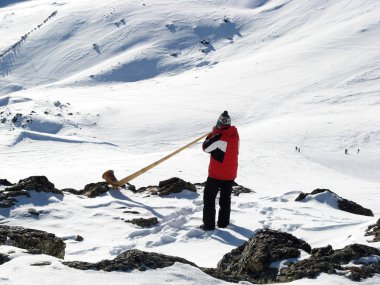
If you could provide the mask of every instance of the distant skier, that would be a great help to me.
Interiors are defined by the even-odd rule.
[[[298,152],[298,146],[296,146],[295,149],[296,152]]]
[[[345,149],[345,154],[348,154],[348,149]]]
[[[201,229],[206,231],[215,229],[215,218],[216,214],[215,205],[215,199],[220,190],[219,207],[220,205],[217,224],[218,228],[225,228],[230,222],[231,200],[232,186],[237,175],[239,144],[239,135],[236,127],[231,125],[231,119],[227,111],[224,111],[217,120],[217,124],[206,138],[203,144],[203,151],[211,154],[207,181],[205,186],[203,199],[204,203],[203,214],[203,225],[200,226]]]
[[[358,147],[357,154],[359,154],[360,150]]]

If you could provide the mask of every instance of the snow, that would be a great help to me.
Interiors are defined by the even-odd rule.
[[[379,218],[380,184],[380,84],[379,23],[380,3],[366,0],[350,1],[229,0],[91,1],[12,0],[0,2],[0,177],[14,182],[33,175],[46,175],[57,187],[82,189],[88,183],[100,181],[103,172],[111,168],[120,179],[159,159],[211,130],[221,112],[228,110],[241,138],[237,183],[256,191],[232,198],[232,224],[227,228],[206,233],[196,228],[202,221],[202,188],[196,193],[187,191],[164,198],[148,197],[125,190],[113,190],[94,200],[69,194],[64,196],[33,193],[32,199],[22,197],[16,207],[0,210],[0,223],[23,226],[47,231],[68,239],[65,260],[97,261],[115,257],[123,251],[134,248],[184,257],[200,266],[215,267],[222,256],[248,239],[260,228],[269,228],[288,232],[310,243],[312,247],[331,245],[336,249],[352,243],[361,243],[380,248],[379,243],[369,243],[363,232]],[[1,265],[0,279],[2,284],[72,283],[125,284],[126,277],[135,284],[165,284],[229,284],[204,274],[197,269],[178,263],[169,268],[132,273],[80,271],[65,267],[55,258],[43,255],[31,256],[18,249],[0,246],[1,252],[15,251],[10,262]],[[130,182],[138,187],[152,185],[171,177],[178,177],[194,183],[206,181],[208,158],[196,144]],[[317,188],[326,188],[373,211],[375,217],[360,216],[337,210],[334,198],[323,192],[306,202],[294,202],[300,192],[310,192]],[[353,284],[347,278],[323,274],[315,280],[299,280],[291,284]],[[127,219],[158,217],[159,225],[145,230],[123,221]],[[379,276],[361,282],[366,285],[379,283]],[[38,261],[51,261],[49,266],[28,266]],[[42,212],[38,217],[27,214],[30,207]],[[27,37],[9,52],[4,53],[28,33]],[[83,242],[74,241],[77,234],[85,237]],[[22,115],[16,125],[11,120],[18,114]],[[140,214],[123,213],[126,209]]]

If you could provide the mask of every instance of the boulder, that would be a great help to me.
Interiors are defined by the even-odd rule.
[[[12,186],[13,184],[6,179],[0,179],[0,185],[5,186]]]
[[[355,262],[361,258],[373,255],[380,255],[380,250],[369,246],[358,244],[352,244],[341,249],[335,250],[323,250],[324,254],[318,255],[314,254],[310,258],[291,264],[287,268],[283,268],[278,276],[276,281],[283,282],[288,282],[304,278],[315,278],[322,273],[343,275],[355,281],[359,281],[364,278],[372,277],[376,273],[380,273],[380,266],[377,264],[367,264],[365,269],[364,269],[358,273],[351,275],[350,273],[358,270],[361,268],[352,269],[352,266],[347,266],[351,262]]]
[[[355,214],[367,216],[374,216],[373,212],[369,209],[365,208],[362,206],[352,201],[343,198],[339,196],[335,193],[328,189],[316,189],[309,193],[302,193],[294,200],[297,201],[303,201],[306,197],[315,195],[326,192],[330,193],[332,197],[333,198],[337,200],[338,207],[340,210]]]
[[[299,258],[302,250],[311,253],[311,247],[306,242],[295,237],[290,234],[267,229],[259,231],[245,243],[229,253],[225,254],[221,261],[218,262],[217,268],[224,271],[233,276],[241,276],[241,280],[245,280],[256,283],[257,282],[267,282],[270,280],[275,280],[278,270],[270,266],[272,262],[292,258]]]
[[[119,255],[114,260],[105,260],[95,263],[75,261],[62,263],[67,266],[82,270],[124,271],[154,269],[167,267],[179,262],[199,268],[205,273],[222,280],[237,283],[243,281],[262,284],[272,283],[287,282],[303,278],[315,278],[322,273],[342,275],[354,281],[359,281],[380,273],[380,250],[366,245],[354,244],[347,246],[343,249],[333,250],[330,245],[312,250],[309,244],[287,233],[280,232],[273,230],[265,229],[259,231],[245,243],[224,256],[215,268],[201,268],[183,258],[136,250],[129,250]],[[299,260],[301,250],[311,254],[307,259]],[[282,262],[280,269],[275,266],[273,262]]]
[[[65,244],[62,239],[58,238],[53,234],[42,231],[20,227],[15,227],[3,225],[0,225],[0,245],[7,245],[21,248],[26,249],[31,253],[36,254],[45,254],[53,256],[60,258],[64,258],[65,250]]]
[[[14,198],[18,196],[22,196],[31,197],[29,191],[43,192],[48,193],[59,194],[63,194],[62,191],[55,188],[53,183],[52,183],[44,176],[32,176],[25,179],[20,180],[18,183],[6,188],[0,192],[0,208],[7,208],[12,206],[17,203],[17,199]]]
[[[162,181],[160,181],[158,186],[154,186],[142,187],[135,191],[139,193],[144,192],[146,192],[153,195],[166,196],[170,194],[177,193],[179,193],[184,190],[188,190],[194,192],[198,191],[197,190],[194,184],[185,181],[179,178],[175,177]]]
[[[151,217],[153,218],[138,218],[130,220],[126,220],[125,222],[134,224],[139,226],[145,228],[151,227],[158,224],[158,219],[155,217]]]
[[[233,187],[232,191],[232,195],[234,196],[238,196],[243,193],[254,193],[256,192],[252,190],[236,183],[235,181]]]
[[[334,251],[331,245],[328,245],[328,246],[317,248],[313,248],[311,252],[311,255],[315,257],[327,256],[332,254]]]
[[[374,236],[372,241],[369,242],[380,242],[380,219],[378,219],[377,223],[368,227],[368,229],[366,231],[365,236]]]
[[[234,182],[233,184],[232,195],[234,196],[238,196],[243,193],[255,193],[255,191],[238,184],[239,183]],[[196,183],[193,185],[201,187],[205,187],[206,183],[207,182],[204,182],[200,183]]]
[[[90,198],[93,198],[98,196],[104,193],[108,192],[109,189],[106,182],[97,182],[99,183],[95,183],[87,184],[83,190],[82,195],[84,195]]]
[[[87,270],[91,269],[109,271],[123,271],[128,272],[136,269],[140,271],[144,271],[148,269],[152,269],[163,268],[171,266],[176,262],[192,265],[192,266],[196,266],[195,264],[185,259],[179,257],[175,257],[151,252],[147,252],[134,249],[133,250],[129,250],[119,255],[113,260],[103,260],[97,263],[92,263],[75,261],[71,262],[63,262],[64,265],[74,268],[82,270]]]
[[[20,191],[24,190],[29,191],[33,190],[37,192],[41,192],[59,194],[64,194],[59,190],[55,188],[54,184],[49,181],[46,177],[47,176],[32,176],[25,179],[20,180],[18,183],[10,187],[6,188],[7,191]]]
[[[9,191],[8,188],[4,189],[5,190],[0,191],[0,208],[7,208],[12,206],[16,204],[17,202],[17,200],[13,197],[22,196],[31,197],[27,190],[13,191]]]
[[[31,266],[48,266],[52,264],[50,261],[40,261],[42,262],[38,262],[31,264],[29,265]]]
[[[109,191],[109,188],[106,182],[99,182],[95,183],[92,183],[88,184],[81,190],[77,190],[72,188],[68,188],[62,189],[63,192],[67,192],[76,195],[83,195],[88,197],[89,198],[94,198],[100,196],[100,195]]]
[[[353,244],[341,249],[335,250],[329,245],[324,247],[312,249],[307,243],[289,234],[267,229],[265,230],[259,230],[256,235],[239,247],[226,254],[218,264],[216,269],[203,269],[203,271],[215,277],[229,282],[248,281],[254,283],[266,283],[289,282],[304,278],[315,278],[322,273],[333,274],[345,276],[354,281],[361,281],[362,279],[371,277],[380,272],[380,251],[379,249],[359,244]],[[307,259],[299,260],[301,250],[311,254]],[[283,266],[278,269],[274,264],[281,262]],[[368,260],[368,256],[374,256],[374,258]]]
[[[1,265],[9,261],[10,260],[9,256],[4,254],[0,253],[0,265]]]

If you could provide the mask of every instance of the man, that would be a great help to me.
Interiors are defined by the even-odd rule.
[[[206,138],[203,144],[203,151],[211,154],[207,180],[204,191],[203,225],[200,226],[201,229],[206,231],[215,229],[215,218],[216,214],[215,205],[215,198],[220,190],[219,207],[220,205],[217,224],[219,228],[226,228],[230,222],[231,200],[232,186],[237,175],[239,144],[239,137],[237,128],[231,125],[231,118],[226,110],[219,117],[216,125],[211,132]]]

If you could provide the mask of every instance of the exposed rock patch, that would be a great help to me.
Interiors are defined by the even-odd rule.
[[[226,254],[218,264],[217,268],[233,276],[239,276],[240,280],[245,280],[255,283],[259,282],[264,283],[275,280],[278,272],[276,268],[271,268],[271,263],[280,260],[300,257],[301,253],[300,249],[306,251],[307,253],[311,253],[311,246],[302,240],[298,239],[290,234],[271,230],[260,230],[257,234],[242,245]]]
[[[200,268],[204,272],[216,278],[230,282],[248,281],[257,284],[287,282],[304,278],[315,278],[322,273],[341,275],[355,281],[360,281],[380,272],[380,250],[366,245],[354,244],[347,246],[343,249],[333,250],[331,246],[312,249],[306,242],[286,233],[266,229],[259,231],[245,243],[224,256],[215,268]],[[135,269],[142,271],[167,267],[179,262],[199,268],[198,266],[182,258],[137,250],[128,250],[112,260],[104,260],[97,263],[79,262],[64,262],[63,264],[77,269],[84,270],[123,271],[128,272]],[[312,255],[300,261],[301,250]],[[273,265],[280,262],[284,264],[281,268]]]
[[[326,192],[330,193],[332,198],[337,200],[338,206],[340,210],[355,214],[367,216],[374,216],[373,212],[369,209],[365,208],[362,206],[352,201],[350,201],[339,196],[335,193],[328,189],[316,189],[310,193],[302,193],[294,200],[297,201],[301,201],[305,200],[308,196],[313,196]]]
[[[13,184],[6,179],[0,179],[0,185],[7,186],[12,186]]]
[[[185,181],[179,178],[175,177],[162,181],[160,181],[158,186],[154,186],[142,187],[135,191],[140,193],[145,192],[151,194],[151,195],[166,196],[170,194],[179,193],[184,190],[188,190],[194,192],[198,191],[197,190],[194,184]]]
[[[243,193],[255,193],[255,191],[238,184],[239,183],[234,182],[233,184],[232,195],[234,196],[238,196]],[[205,187],[206,183],[207,182],[204,182],[200,183],[196,183],[193,185],[201,187]]]
[[[125,222],[134,224],[139,226],[145,228],[151,227],[158,224],[158,219],[155,217],[151,217],[153,218],[138,218],[130,220],[126,220]]]
[[[102,194],[107,192],[109,189],[107,185],[107,183],[103,182],[97,182],[99,183],[95,183],[87,184],[83,190],[83,195],[88,196],[86,197],[92,198],[96,197]]]
[[[170,256],[156,253],[142,251],[134,249],[135,250],[129,250],[119,255],[113,260],[104,260],[97,263],[79,262],[62,262],[67,266],[82,270],[87,270],[92,269],[108,271],[124,271],[128,272],[136,269],[140,271],[144,271],[148,269],[152,269],[163,268],[171,266],[176,262],[180,262],[188,265],[196,266],[194,263],[190,262],[183,258]]]
[[[62,239],[58,238],[53,234],[42,231],[20,227],[15,227],[0,225],[0,245],[6,245],[13,246],[21,248],[26,249],[33,254],[45,254],[53,256],[60,258],[64,258],[65,252],[65,244]]]
[[[373,240],[370,242],[380,242],[380,219],[378,219],[377,223],[368,227],[368,229],[366,231],[365,236],[374,236]]]
[[[289,282],[304,278],[315,278],[322,273],[341,275],[346,277],[354,281],[360,281],[366,278],[372,277],[376,274],[380,273],[380,251],[379,249],[359,244],[353,244],[341,249],[335,250],[329,245],[325,247],[312,249],[307,243],[289,234],[270,230],[260,230],[257,234],[249,239],[246,243],[226,254],[218,264],[217,269],[204,269],[205,272],[215,277],[229,282],[246,281],[254,283],[266,283]],[[301,249],[312,254],[307,259],[299,260]],[[272,264],[282,262],[285,266],[280,269]]]
[[[243,186],[238,184],[235,182],[233,186],[232,193],[233,196],[238,196],[243,193],[254,193],[256,192],[252,190]]]
[[[31,177],[24,179],[21,180],[16,184],[6,189],[8,191],[20,191],[25,190],[29,191],[33,190],[37,192],[41,192],[58,194],[62,194],[62,191],[59,190],[55,188],[54,184],[49,181],[46,177],[47,176],[31,176]]]
[[[99,182],[95,183],[91,183],[86,185],[83,190],[78,190],[70,188],[67,188],[61,190],[64,192],[68,192],[77,195],[82,195],[86,196],[90,198],[94,198],[99,196],[109,191],[109,187],[108,187],[106,182]]]
[[[0,253],[0,265],[1,265],[9,261],[11,259],[7,256],[9,255],[7,255]]]
[[[18,183],[6,188],[0,192],[0,208],[6,208],[14,205],[18,202],[14,197],[21,196],[31,197],[28,191],[32,191],[48,193],[57,194],[63,194],[61,190],[56,189],[53,183],[52,183],[44,176],[32,176],[25,179],[20,180]]]
[[[375,273],[380,273],[380,265],[374,263],[363,266],[352,267],[347,265],[352,261],[355,263],[360,264],[359,260],[364,257],[375,255],[380,256],[380,250],[369,246],[358,244],[352,244],[341,249],[335,250],[328,250],[324,252],[325,256],[321,253],[318,255],[314,255],[309,258],[292,264],[288,267],[281,270],[280,274],[277,278],[277,281],[284,282],[288,282],[304,278],[315,278],[322,273],[343,275],[354,281],[359,281],[365,278],[373,277]]]
[[[31,266],[46,266],[51,265],[51,262],[47,261],[43,261],[39,262],[31,264]]]

